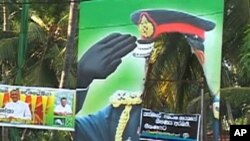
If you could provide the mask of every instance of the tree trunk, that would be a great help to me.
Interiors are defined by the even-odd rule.
[[[10,141],[9,136],[8,137],[9,133],[9,130],[8,129],[10,128],[6,127],[2,127],[2,134],[1,132],[2,136],[2,141]]]
[[[247,121],[247,125],[250,125],[250,111],[248,110],[246,114]]]
[[[230,103],[227,101],[226,102],[227,112],[228,116],[228,120],[230,125],[234,125],[235,124],[234,119],[232,113],[232,111]]]
[[[70,71],[72,70],[73,64],[74,64],[76,59],[75,55],[76,51],[75,40],[76,31],[78,24],[78,15],[79,11],[78,9],[79,3],[74,1],[70,3],[70,10],[69,17],[67,39],[66,50],[64,64],[64,68],[61,74],[60,86],[58,87],[62,88],[65,87],[69,87],[69,80]]]
[[[8,31],[9,29],[9,19],[8,21],[9,13],[8,8],[5,2],[5,0],[3,2],[3,8],[2,6],[3,10],[3,31]]]
[[[8,20],[9,12],[7,7],[5,3],[5,0],[3,2],[3,8],[2,6],[3,14],[3,31],[8,31],[9,29],[9,24]],[[2,134],[1,132],[2,136],[2,141],[9,141],[8,132],[9,131],[8,128],[6,128],[2,127]],[[4,66],[1,67],[2,71],[1,73],[2,77],[2,80],[4,80]]]

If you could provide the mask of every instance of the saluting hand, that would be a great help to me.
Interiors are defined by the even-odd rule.
[[[95,44],[83,55],[78,64],[78,87],[88,87],[91,82],[95,79],[104,79],[114,72],[122,61],[122,57],[124,56],[133,50],[136,46],[136,39],[135,37],[128,34],[113,33],[104,38]]]

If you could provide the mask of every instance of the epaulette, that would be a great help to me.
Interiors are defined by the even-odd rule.
[[[142,103],[141,94],[140,92],[132,92],[120,90],[116,91],[110,98],[110,101],[113,106],[115,107],[119,107],[121,105],[133,105],[140,104]]]
[[[116,127],[115,141],[123,141],[122,136],[123,138],[123,133],[128,122],[130,118],[130,112],[132,108],[133,105],[141,104],[142,102],[141,95],[142,93],[135,92],[131,92],[119,90],[120,91],[116,91],[110,98],[110,101],[113,106],[114,107],[118,107],[122,105],[126,106],[125,107],[120,116],[119,122],[117,128]]]

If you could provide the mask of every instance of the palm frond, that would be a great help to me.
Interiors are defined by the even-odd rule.
[[[31,22],[30,24],[29,22],[28,37],[29,41],[27,42],[31,43],[38,42],[42,43],[47,42],[47,38],[48,38],[46,33],[42,27],[35,23]]]
[[[53,87],[58,87],[58,82],[56,78],[55,74],[47,65],[45,61],[41,60],[29,68],[25,70],[24,81],[24,85],[32,86],[36,86]]]
[[[245,86],[250,86],[249,84],[250,82],[250,73],[249,75],[250,69],[250,42],[249,38],[250,40],[250,27],[248,24],[248,28],[247,26],[244,36],[243,41],[241,48],[240,55],[240,63],[238,65],[238,69],[239,77],[246,82],[242,83]],[[246,84],[248,85],[245,85]]]
[[[50,68],[56,73],[58,80],[60,79],[60,75],[62,70],[63,70],[64,56],[65,50],[63,49],[61,49],[55,44],[53,47],[49,48],[47,53],[46,54],[45,59],[50,60]]]
[[[249,18],[249,9],[248,4],[249,6],[249,1],[247,0],[243,0],[240,2],[239,2],[232,0],[226,0],[225,3],[225,9],[223,35],[223,58],[234,64],[237,64],[239,60],[239,56],[237,55],[241,52],[240,51],[241,42],[244,37],[243,33],[244,29],[247,25]]]
[[[18,37],[14,37],[10,38],[2,39],[0,41],[0,60],[7,60],[12,62],[16,62],[18,45],[19,39]]]
[[[0,40],[3,39],[15,37],[19,36],[18,35],[16,32],[8,31],[3,31],[1,32],[0,33]]]
[[[68,20],[69,14],[64,15],[58,22],[58,25],[67,26],[68,22]]]

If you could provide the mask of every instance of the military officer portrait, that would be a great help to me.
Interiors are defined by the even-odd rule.
[[[140,124],[141,108],[143,107],[161,111],[166,111],[174,106],[163,102],[163,95],[166,90],[163,86],[173,87],[174,84],[160,80],[164,79],[178,79],[178,75],[184,74],[177,74],[178,67],[163,65],[168,63],[166,58],[170,56],[174,55],[178,60],[182,60],[179,65],[185,65],[186,62],[185,57],[178,55],[180,51],[187,55],[194,55],[198,65],[203,65],[206,57],[204,47],[204,42],[206,39],[206,33],[214,29],[216,25],[211,21],[194,15],[189,13],[175,10],[157,9],[141,9],[133,12],[130,17],[135,26],[137,26],[140,37],[135,37],[135,35],[126,34],[114,31],[114,32],[105,36],[88,49],[84,55],[80,59],[78,63],[78,77],[77,100],[76,111],[79,111],[83,104],[91,83],[97,79],[107,79],[112,73],[116,73],[117,69],[122,62],[122,58],[131,53],[135,58],[141,58],[145,59],[145,75],[143,91],[137,92],[126,90],[117,90],[110,98],[110,104],[94,114],[84,115],[77,115],[74,141],[140,141]],[[171,70],[176,75],[168,75]]]

